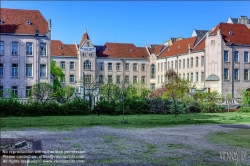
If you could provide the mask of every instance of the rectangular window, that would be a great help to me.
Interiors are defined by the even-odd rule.
[[[11,89],[12,89],[12,93],[13,97],[18,97],[18,86],[12,86]]]
[[[0,55],[4,55],[4,41],[0,41]]]
[[[191,76],[190,81],[193,82],[193,73],[191,73]]]
[[[75,75],[70,75],[70,83],[75,83]],[[85,77],[85,84],[86,82],[86,76],[88,75],[85,75],[84,79]]]
[[[229,58],[228,51],[224,51],[224,62],[229,62]]]
[[[12,55],[18,55],[18,42],[12,42]]]
[[[119,71],[121,70],[121,63],[117,63],[116,66],[116,70]]]
[[[0,77],[3,77],[4,75],[4,70],[2,62],[0,65]]]
[[[103,62],[99,62],[99,70],[102,70],[100,71],[104,70],[104,63]]]
[[[121,65],[122,64],[118,63],[116,65],[116,70],[119,71],[121,70]]]
[[[137,83],[137,76],[133,76],[133,84]]]
[[[102,83],[100,84],[104,83],[103,79],[103,75],[99,75],[99,83]]]
[[[239,69],[234,69],[234,76],[235,80],[239,80]]]
[[[161,71],[163,71],[163,63],[161,63]]]
[[[177,69],[177,60],[175,60],[175,69]]]
[[[26,55],[32,55],[33,49],[33,43],[29,42],[27,42],[26,45]]]
[[[61,61],[60,63],[60,67],[63,69],[65,69],[65,61]]]
[[[0,97],[3,97],[3,86],[0,86]]]
[[[170,69],[170,62],[168,60],[168,69]]]
[[[40,77],[46,77],[46,65],[45,64],[41,64],[40,67]]]
[[[160,82],[160,76],[158,76],[158,85]]]
[[[181,60],[179,60],[179,69],[181,69]]]
[[[189,68],[189,57],[187,60],[187,68]]]
[[[164,62],[164,71],[166,71],[166,62]]]
[[[205,79],[205,77],[204,72],[201,72],[201,81],[204,81]]]
[[[108,70],[111,71],[112,69],[112,63],[108,63]]]
[[[31,96],[31,88],[33,87],[30,86],[26,86],[26,98],[27,98]]]
[[[129,76],[125,76],[125,83],[129,83]]]
[[[183,59],[183,68],[185,68],[185,59]]]
[[[198,67],[199,60],[197,56],[196,59],[196,67]]]
[[[174,69],[174,65],[172,60],[171,63],[171,69]]]
[[[189,80],[189,73],[187,73],[187,80]]]
[[[160,63],[158,63],[158,73],[160,70]]]
[[[234,62],[239,62],[239,58],[238,53],[240,52],[236,51],[234,53]]]
[[[198,82],[198,72],[196,72],[196,82]]]
[[[112,76],[113,75],[108,75],[108,83],[113,83]]]
[[[26,64],[26,77],[32,77],[32,64]]]
[[[120,84],[120,77],[121,79],[120,75],[117,75],[116,78],[116,83],[119,84]]]
[[[126,63],[125,66],[125,70],[128,71],[129,69],[129,63]]]
[[[86,75],[84,76],[85,80],[85,83],[91,83],[92,79],[91,75]]]
[[[70,62],[70,70],[74,70],[75,68],[75,63],[74,62]]]
[[[146,77],[144,76],[141,77],[141,81],[144,85],[146,82]]]
[[[145,64],[142,64],[141,67],[141,71],[146,71],[146,67]]]
[[[193,58],[191,58],[191,67],[193,67]]]
[[[249,80],[249,69],[244,69],[244,80]]]
[[[65,83],[65,76],[64,76],[60,78],[60,82]]]
[[[229,80],[229,69],[224,69],[224,80]]]
[[[46,43],[40,43],[40,55],[44,56],[48,55],[46,53]]]
[[[137,71],[137,65],[139,64],[135,63],[133,65],[133,71]]]
[[[202,57],[201,55],[201,66],[204,66],[204,60],[205,60],[203,55]]]
[[[12,72],[11,76],[14,77],[18,77],[18,64],[12,64]]]
[[[151,85],[150,83],[150,88],[153,92],[155,89],[155,84],[153,83]]]
[[[244,55],[244,62],[247,63],[249,62],[249,52],[246,52],[245,50]]]

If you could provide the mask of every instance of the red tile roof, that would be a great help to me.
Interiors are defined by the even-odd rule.
[[[51,40],[51,56],[76,56],[78,55],[76,45],[72,44],[64,44],[59,40]]]
[[[0,19],[4,22],[0,24],[0,33],[5,33],[24,34],[35,34],[37,29],[38,31],[39,29],[39,34],[45,35],[48,31],[48,23],[40,12],[41,11],[35,10],[30,10],[14,9],[0,8]],[[26,22],[29,21],[32,23],[30,25]]]
[[[217,34],[218,29],[220,29],[221,33],[225,43],[230,44],[232,43],[237,44],[250,45],[250,30],[246,25],[242,24],[237,24],[223,23],[219,23],[211,33],[212,34]],[[232,34],[230,35],[229,33],[231,30]]]
[[[107,43],[104,45],[104,49],[101,50],[98,54],[99,57],[116,58],[147,58],[148,56],[148,54],[140,49],[137,48],[134,44],[124,43]]]
[[[194,45],[197,37],[196,36],[194,37],[188,38],[174,42],[171,46],[167,48],[160,54],[159,58],[162,58],[167,56],[171,56],[179,54],[180,56],[180,54],[184,54],[189,52],[189,48],[188,46],[190,43],[190,48],[193,48]]]
[[[194,49],[193,47],[192,52],[201,51],[205,49],[205,42],[206,38],[205,37],[203,38],[198,42],[196,46],[194,46]]]
[[[87,32],[85,32],[82,37],[80,44],[80,48],[81,47],[85,40],[90,40],[89,36]]]
[[[148,58],[149,54],[146,47],[137,47],[139,50],[143,52],[143,54],[147,55]]]
[[[156,55],[157,55],[161,52],[164,45],[157,45],[155,48],[154,52],[152,52]]]

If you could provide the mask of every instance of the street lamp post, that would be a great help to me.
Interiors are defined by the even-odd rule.
[[[124,105],[125,93],[124,95],[125,89],[125,84],[124,86],[125,82],[125,75],[124,77],[125,71],[125,62],[124,58],[122,58],[123,66],[123,78],[122,91],[122,97],[123,105],[122,109],[123,113],[123,118],[122,122],[124,123]]]

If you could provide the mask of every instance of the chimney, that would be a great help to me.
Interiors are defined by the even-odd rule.
[[[49,19],[48,22],[48,28],[50,32],[51,30],[52,24],[51,23],[51,19]]]

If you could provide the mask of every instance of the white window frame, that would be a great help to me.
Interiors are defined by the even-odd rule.
[[[0,77],[4,77],[4,64],[2,63],[0,63]]]
[[[229,80],[229,69],[228,68],[224,68],[224,80]]]
[[[12,42],[11,48],[12,50],[12,54],[11,52],[12,56],[17,56],[19,52],[19,46],[18,42]],[[16,44],[16,45],[15,46],[15,44]]]
[[[91,70],[92,68],[92,62],[88,60],[86,60],[83,65],[85,71],[86,70]]]
[[[226,62],[229,62],[229,51],[225,50],[224,50],[223,58],[224,60],[222,61]]]
[[[104,63],[103,62],[99,62],[99,70],[102,71],[104,70]]]
[[[0,41],[0,55],[4,55],[4,49],[5,49],[4,45],[4,41]]]
[[[239,80],[239,69],[234,69],[234,80]]]
[[[239,51],[234,51],[234,62],[239,62]]]
[[[14,77],[18,77],[18,66],[20,66],[16,63],[13,63],[11,69],[11,76]],[[15,65],[17,66],[14,66]]]
[[[244,79],[245,81],[249,80],[249,69],[244,69]]]
[[[61,69],[64,70],[65,70],[65,61],[61,61],[60,64]]]
[[[75,62],[72,62],[71,60],[70,65],[70,70],[75,70]]]
[[[25,73],[26,77],[32,77],[33,75],[33,71],[32,73],[33,69],[32,71],[33,67],[32,69],[32,64],[26,64],[26,68]]]
[[[116,69],[117,71],[121,71],[121,63],[116,63]]]
[[[40,53],[41,56],[46,56],[47,54],[47,44],[45,43],[40,43],[39,47],[40,51],[39,49]]]
[[[244,52],[244,63],[249,63],[249,52],[245,51]]]
[[[138,64],[137,63],[133,63],[133,71],[138,71]]]
[[[47,77],[47,68],[46,64],[40,64],[40,77]]]
[[[28,56],[32,56],[33,54],[33,43],[31,42],[26,42],[26,55]]]
[[[112,63],[108,63],[108,71],[112,71]]]

